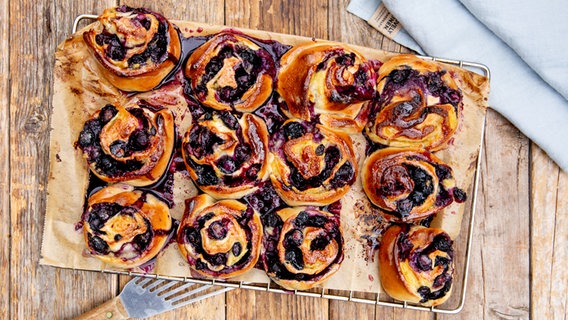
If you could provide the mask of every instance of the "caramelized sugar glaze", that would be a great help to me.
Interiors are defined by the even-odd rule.
[[[341,199],[355,182],[360,168],[358,162],[365,160],[362,171],[363,186],[375,210],[379,210],[389,222],[419,224],[453,201],[464,202],[465,193],[453,185],[452,170],[428,152],[448,148],[458,127],[461,110],[461,94],[449,74],[440,68],[406,57],[385,63],[369,60],[346,46],[317,41],[294,47],[272,40],[264,40],[230,29],[212,35],[183,37],[177,28],[158,15],[157,26],[144,51],[127,57],[119,35],[113,35],[106,26],[100,35],[85,34],[85,43],[103,50],[94,53],[104,69],[101,54],[113,65],[125,65],[130,69],[157,65],[169,61],[166,72],[155,73],[145,87],[123,86],[105,75],[126,97],[180,81],[193,123],[187,132],[179,132],[173,121],[175,115],[165,107],[140,100],[136,106],[105,105],[86,123],[75,145],[82,150],[91,170],[82,223],[85,230],[97,224],[92,222],[100,208],[88,205],[96,194],[112,183],[121,182],[135,186],[139,202],[156,199],[171,209],[180,203],[174,203],[174,173],[190,178],[206,194],[188,200],[181,223],[172,218],[169,235],[175,234],[180,250],[194,271],[208,278],[230,278],[255,266],[264,269],[275,282],[288,289],[307,289],[324,281],[337,271],[343,259],[344,243],[340,221]],[[149,11],[121,6],[114,14],[134,13],[130,23],[151,32]],[[365,159],[358,159],[349,134],[364,134],[367,142]],[[391,168],[381,163],[387,158],[412,153],[404,161]],[[230,198],[232,208],[218,217],[210,207],[225,205]],[[92,235],[87,241],[93,254],[109,251],[95,244]],[[232,244],[224,250],[202,246],[206,242],[215,246]],[[115,215],[127,209],[108,206]],[[121,73],[129,82],[138,75]],[[107,128],[114,121],[119,128],[113,131]],[[129,268],[129,259],[116,255]],[[159,140],[157,150],[146,151]],[[424,157],[428,164],[414,164]],[[179,49],[168,51],[178,41]],[[197,203],[204,208],[206,213],[196,209]],[[112,134],[122,129],[127,135]],[[398,199],[405,193],[409,199]]]

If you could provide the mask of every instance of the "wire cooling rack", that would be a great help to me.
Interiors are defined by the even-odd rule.
[[[440,306],[426,307],[402,301],[393,300],[384,293],[372,293],[355,291],[320,288],[305,291],[295,290],[291,291],[283,289],[273,283],[251,283],[240,281],[209,280],[186,277],[177,277],[128,271],[102,270],[98,272],[114,274],[180,281],[206,285],[212,285],[274,293],[287,294],[310,297],[367,304],[388,307],[425,311],[444,314],[457,314],[464,308],[467,284],[474,227],[474,216],[476,209],[476,205],[483,147],[483,141],[485,134],[485,120],[482,125],[481,139],[479,143],[479,153],[477,158],[472,191],[474,195],[468,201],[470,205],[464,216],[464,220],[470,220],[462,224],[460,235],[466,236],[465,257],[461,270],[456,270],[462,275],[460,283],[454,283],[454,290],[459,288],[459,296],[456,304],[455,298],[452,306],[448,308],[444,307],[449,301]],[[426,56],[419,56],[422,58],[464,68],[490,78],[490,71],[488,67],[479,63]],[[81,21],[97,19],[98,15],[81,14],[73,21],[72,32],[76,32]],[[92,271],[92,270],[74,268],[73,270]],[[460,268],[456,264],[456,269]]]

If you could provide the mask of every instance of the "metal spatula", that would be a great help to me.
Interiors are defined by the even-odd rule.
[[[176,281],[137,277],[129,281],[118,296],[96,308],[80,316],[76,319],[111,319],[146,318],[167,311],[229,291],[235,288],[189,283]]]

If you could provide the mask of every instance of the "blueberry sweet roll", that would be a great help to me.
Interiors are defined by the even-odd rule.
[[[81,149],[92,173],[102,180],[109,183],[124,182],[136,186],[146,186],[154,183],[159,180],[167,169],[173,151],[175,140],[175,130],[174,117],[171,111],[165,108],[151,106],[141,101],[123,106],[116,104],[108,104],[86,121],[77,141],[76,146]]]
[[[311,288],[323,282],[339,270],[344,255],[343,239],[339,216],[311,207],[294,207],[292,208],[285,208],[264,217],[265,225],[265,236],[263,242],[262,262],[267,273],[272,280],[283,287],[290,290],[303,290]]]
[[[207,278],[231,278],[244,273],[254,267],[259,258],[263,229],[259,214],[251,207],[237,200],[222,200],[217,202],[210,196],[203,194],[193,198],[187,202],[185,213],[178,229],[177,240],[178,246],[182,255],[189,264],[191,269]]]
[[[121,268],[131,268],[139,266],[147,262],[156,256],[164,246],[173,230],[173,226],[168,207],[164,202],[150,194],[136,190],[131,186],[123,184],[117,184],[103,188],[96,192],[88,198],[86,210],[83,215],[83,228],[85,241],[91,254],[95,257],[105,262]]]
[[[384,233],[379,249],[379,263],[381,284],[388,295],[395,299],[420,304],[426,306],[435,306],[443,303],[450,297],[454,278],[453,242],[447,233],[440,229],[422,227],[424,226],[393,225]]]
[[[102,74],[111,84],[124,91],[149,91],[161,83],[164,79],[175,67],[179,61],[181,54],[181,44],[178,32],[174,26],[165,18],[159,14],[143,8],[133,8],[126,6],[106,9],[92,28],[83,34],[83,38],[99,64]]]

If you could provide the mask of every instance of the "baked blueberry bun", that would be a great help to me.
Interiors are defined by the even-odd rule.
[[[86,121],[77,141],[76,146],[81,149],[92,173],[105,182],[111,183],[123,182],[136,186],[145,186],[153,184],[161,178],[167,168],[172,155],[175,141],[175,130],[174,117],[171,111],[165,108],[151,106],[141,101],[123,106],[116,104],[108,104]]]
[[[435,306],[443,303],[450,297],[454,278],[453,242],[447,233],[440,229],[406,225],[394,225],[385,231],[379,249],[379,263],[381,284],[386,293],[394,299],[420,304],[426,306]]]
[[[253,268],[259,259],[263,229],[259,214],[250,206],[237,200],[226,200],[216,201],[205,193],[190,199],[186,204],[186,210],[178,228],[177,239],[178,246],[182,255],[192,270],[207,278],[222,279],[231,278],[244,273]]]
[[[310,205],[321,206],[330,204],[338,200],[349,191],[350,187],[355,181],[357,174],[358,166],[351,139],[346,133],[332,131],[321,125],[295,120],[287,120],[273,136],[271,142],[271,152],[274,158],[271,167],[272,171],[270,177],[275,189],[281,197],[289,206]]]
[[[100,66],[101,74],[114,86],[124,91],[148,91],[159,85],[178,63],[181,55],[181,44],[178,32],[174,26],[165,18],[161,15],[144,8],[134,8],[123,6],[106,9],[98,18],[98,22],[90,29],[83,34],[84,40]]]
[[[376,151],[366,158],[362,167],[361,178],[364,191],[372,203],[383,210],[386,216],[396,221],[413,221],[425,218],[439,211],[454,201],[461,202],[466,201],[466,194],[460,189],[455,186],[452,169],[434,155],[425,150],[406,148],[387,148]]]
[[[265,228],[263,244],[262,262],[269,277],[278,284],[288,290],[305,290],[322,283],[339,270],[344,254],[342,230],[339,216],[318,209],[314,207],[295,207],[281,209],[273,213],[267,214],[263,218]]]
[[[184,74],[188,79],[194,96],[205,106],[218,110],[234,110],[242,112],[253,112],[263,104],[271,96],[273,89],[273,84],[276,73],[275,63],[269,52],[249,39],[243,34],[233,33],[226,31],[218,34],[196,49],[188,59]]]
[[[257,190],[259,185],[268,178],[269,168],[268,164],[271,156],[268,149],[268,132],[264,121],[259,117],[249,113],[239,115],[226,111],[207,111],[194,121],[192,126],[185,136],[182,145],[183,156],[188,172],[199,188],[203,191],[217,199],[229,198],[238,199]]]
[[[87,246],[92,256],[119,268],[131,268],[139,266],[154,258],[166,244],[173,230],[173,226],[168,207],[165,203],[151,194],[136,190],[131,186],[124,184],[117,184],[100,189],[88,198],[86,209],[82,217],[84,236]]]
[[[317,119],[326,127],[351,133],[361,132],[368,120],[368,106],[371,99],[376,95],[376,74],[372,63],[367,61],[363,56],[347,46],[326,42],[312,42],[294,47],[282,57],[280,70],[278,76],[277,90],[286,103],[285,111],[289,116],[308,121]]]
[[[380,96],[380,102],[372,112],[372,116],[366,128],[366,133],[371,140],[380,144],[393,147],[412,147],[435,151],[443,149],[447,147],[459,126],[463,105],[461,92],[453,78],[451,73],[442,68],[439,63],[424,60],[413,55],[397,55],[383,64],[379,70],[378,92]]]

